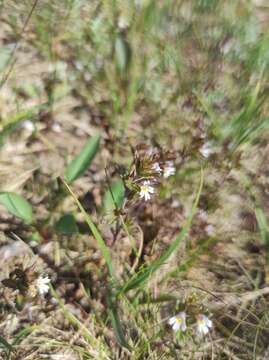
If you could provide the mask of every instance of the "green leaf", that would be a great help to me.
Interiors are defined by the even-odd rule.
[[[130,350],[130,347],[125,337],[121,322],[118,313],[115,298],[111,295],[110,291],[107,297],[107,302],[109,315],[111,322],[117,341],[119,345]]]
[[[262,240],[263,240],[264,244],[267,244],[269,241],[269,237],[268,226],[266,218],[264,213],[262,209],[260,208],[256,208],[255,211],[255,213]]]
[[[131,51],[130,46],[126,39],[125,39],[121,34],[117,36],[115,43],[115,53],[117,66],[120,71],[122,73],[126,71],[130,62],[131,56]]]
[[[108,269],[109,274],[112,279],[113,277],[113,268],[112,261],[109,250],[107,246],[98,229],[87,212],[85,210],[78,199],[74,193],[65,181],[62,179],[63,182],[68,191],[73,198],[84,217],[86,222],[90,229],[97,242],[103,256],[106,262]]]
[[[269,264],[269,230],[267,220],[265,215],[262,209],[258,207],[255,210],[255,214],[257,221],[261,237],[266,249],[266,260],[268,266]]]
[[[120,208],[123,202],[124,198],[125,191],[124,186],[122,180],[118,180],[112,184],[111,188],[106,191],[103,200],[103,209],[105,213],[107,213],[111,212],[116,208]]]
[[[78,227],[76,223],[76,221],[73,215],[71,214],[65,214],[59,219],[55,225],[55,227],[56,231],[65,235],[72,235],[78,233]]]
[[[10,352],[14,351],[14,349],[4,338],[0,336],[0,349],[1,347],[9,351]]]
[[[65,173],[65,179],[68,184],[70,184],[79,177],[82,176],[90,165],[96,154],[99,148],[100,142],[100,135],[96,135],[89,140],[78,155],[75,157],[67,167]]]
[[[8,211],[17,217],[21,218],[23,220],[28,223],[31,223],[33,218],[32,209],[30,203],[21,196],[15,193],[9,192],[4,192],[0,193],[0,204],[4,205]]]
[[[25,328],[18,332],[15,337],[12,343],[12,346],[15,346],[21,343],[21,341],[27,337],[27,336],[31,334],[35,331],[40,329],[40,326],[36,325],[27,325]]]

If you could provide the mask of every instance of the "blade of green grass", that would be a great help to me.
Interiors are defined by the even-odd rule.
[[[107,297],[107,304],[109,311],[109,315],[111,322],[118,344],[123,347],[129,350],[131,349],[124,335],[124,333],[119,316],[117,309],[117,304],[115,298],[111,295],[110,291]]]
[[[107,265],[109,273],[111,280],[113,277],[113,270],[112,261],[110,256],[109,251],[100,233],[88,214],[87,214],[85,210],[73,192],[64,180],[62,178],[62,181],[73,198],[77,204],[80,210],[83,214],[87,223],[95,238],[100,248]],[[109,294],[108,299],[108,311],[115,334],[118,342],[121,346],[125,348],[130,349],[130,347],[124,336],[124,334],[119,317],[117,310],[115,297]]]
[[[5,349],[9,352],[9,353],[14,351],[14,350],[13,346],[8,343],[4,338],[0,336],[0,349],[1,347]]]
[[[186,272],[188,268],[190,268],[199,257],[199,256],[208,251],[209,246],[214,244],[219,240],[216,238],[209,238],[201,245],[191,253],[187,255],[187,259],[184,261],[178,266],[173,270],[166,274],[165,275],[160,281],[160,283],[162,283],[171,277],[178,277],[181,272]]]
[[[40,326],[38,325],[28,325],[16,335],[14,341],[13,339],[12,345],[15,346],[21,343],[21,341],[27,337],[27,336],[40,329]]]
[[[105,242],[96,226],[93,222],[90,217],[87,213],[74,193],[68,185],[64,179],[61,179],[66,188],[70,194],[72,196],[78,207],[84,216],[87,223],[96,240],[108,267],[109,274],[112,279],[113,275],[113,271],[112,260],[110,255],[109,250],[105,243]]]
[[[255,214],[257,221],[261,237],[264,244],[266,248],[266,259],[268,265],[269,263],[269,232],[267,220],[265,215],[262,209],[258,207],[255,210]]]

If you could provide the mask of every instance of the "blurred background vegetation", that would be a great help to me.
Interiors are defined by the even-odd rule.
[[[0,0],[0,195],[0,252],[3,268],[2,281],[16,266],[29,267],[29,258],[38,262],[39,271],[50,275],[54,289],[47,298],[35,303],[8,293],[0,285],[0,345],[3,349],[3,358],[16,359],[70,359],[267,359],[269,327],[268,312],[268,274],[269,240],[267,221],[268,216],[269,132],[268,90],[269,70],[269,4],[267,0],[98,0],[34,0],[8,1]],[[124,197],[120,178],[132,162],[134,148],[140,143],[171,151],[175,157],[176,174],[160,186],[160,190],[148,204],[134,204],[128,211],[128,218],[119,231],[113,212],[114,204],[111,194],[111,186],[117,203]],[[194,293],[213,316],[214,332],[202,344],[189,336],[179,339],[167,328],[167,318],[174,314],[180,303]],[[160,257],[184,227],[199,187],[201,167],[204,171],[203,189],[189,233],[153,277],[133,292],[115,294],[103,258],[107,248],[111,256],[117,281],[125,284]],[[79,158],[81,167],[74,173],[68,166],[81,151],[87,158]],[[60,179],[63,175],[73,190],[68,191]],[[6,198],[12,192],[24,198]],[[95,234],[94,223],[99,228],[102,238]]]

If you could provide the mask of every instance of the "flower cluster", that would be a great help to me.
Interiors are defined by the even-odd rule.
[[[214,326],[212,322],[206,315],[202,314],[198,314],[196,317],[196,334],[199,336],[203,336],[208,334],[210,329]],[[168,322],[172,327],[172,328],[175,332],[180,331],[184,332],[187,330],[187,326],[186,319],[187,316],[185,311],[183,311],[170,318]]]
[[[178,304],[178,308],[179,312],[168,320],[168,323],[172,328],[175,332],[179,332],[183,333],[190,329],[189,333],[194,334],[199,337],[202,337],[208,334],[213,327],[212,320],[206,315],[209,311],[199,302],[199,296],[195,293],[193,293],[187,297],[183,303]]]
[[[162,181],[162,178],[167,178],[175,174],[176,170],[174,163],[174,158],[172,154],[168,152],[164,152],[161,150],[156,150],[150,149],[143,145],[140,145],[134,152],[134,160],[130,170],[127,175],[124,176],[123,179],[128,194],[130,198],[137,194],[138,194],[140,198],[146,201],[150,200],[155,191],[156,186]]]
[[[212,327],[213,325],[212,320],[209,319],[207,315],[202,314],[198,314],[196,317],[196,334],[199,336],[207,335]],[[187,328],[187,324],[186,320],[187,316],[185,311],[182,311],[176,315],[172,317],[168,320],[169,325],[171,325],[173,330],[177,332],[178,331],[186,332]]]

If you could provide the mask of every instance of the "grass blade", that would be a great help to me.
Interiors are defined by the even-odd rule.
[[[112,262],[108,247],[106,245],[99,231],[96,226],[93,222],[90,217],[87,213],[74,193],[68,185],[64,179],[62,179],[62,181],[68,191],[73,198],[77,205],[80,210],[84,216],[87,223],[96,240],[108,267],[109,274],[112,279],[113,276],[113,269]]]
[[[266,256],[267,264],[269,264],[269,232],[267,220],[265,215],[262,209],[258,207],[255,210],[255,214],[257,221],[261,237],[264,244],[266,248]]]
[[[4,338],[0,336],[0,349],[1,347],[3,348],[9,352],[11,352],[15,351],[15,350],[12,345],[9,344]]]
[[[111,293],[109,293],[107,297],[107,303],[109,311],[109,315],[111,322],[117,341],[119,345],[125,348],[130,350],[130,346],[125,338],[123,329],[121,324],[116,305],[115,298],[112,297]]]

